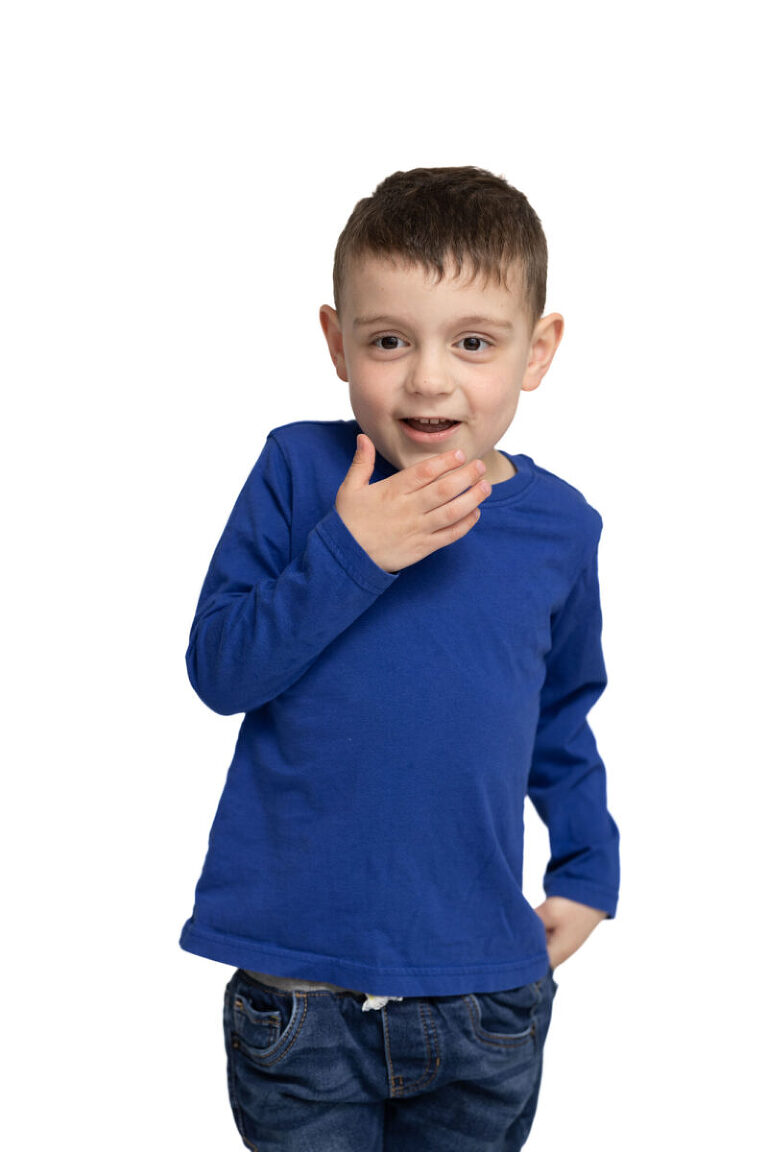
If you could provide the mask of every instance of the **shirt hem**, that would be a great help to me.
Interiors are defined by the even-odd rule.
[[[287,950],[201,928],[188,922],[183,928],[179,944],[183,950],[199,956],[247,970],[268,972],[274,975],[327,983],[377,996],[434,996],[494,992],[519,987],[547,976],[550,964],[546,950],[516,962],[499,964],[420,967],[390,967],[369,965],[312,953]]]

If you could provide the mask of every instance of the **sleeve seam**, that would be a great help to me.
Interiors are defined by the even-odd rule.
[[[603,527],[601,518],[598,524],[598,530],[595,537],[591,537],[582,555],[579,563],[576,568],[575,575],[569,589],[566,601],[570,598],[580,581],[589,571],[597,555]]]
[[[280,455],[288,482],[289,493],[288,494],[288,508],[284,511],[281,509],[283,516],[287,518],[291,548],[293,544],[293,525],[294,521],[293,512],[293,478],[287,457],[278,438],[273,430],[268,433],[267,440],[272,439],[275,444]]]

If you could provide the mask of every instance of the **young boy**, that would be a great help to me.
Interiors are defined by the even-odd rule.
[[[356,206],[336,245],[333,309],[323,305],[319,317],[337,374],[349,387],[354,420],[296,422],[273,429],[237,500],[205,577],[186,656],[190,681],[204,703],[221,715],[245,712],[181,947],[237,968],[226,989],[224,1015],[230,1099],[242,1142],[258,1152],[484,1152],[522,1148],[533,1121],[555,985],[552,971],[580,946],[601,919],[615,916],[619,876],[617,828],[606,806],[605,772],[586,715],[605,687],[597,566],[602,519],[577,490],[524,456],[495,448],[514,418],[520,391],[534,391],[547,371],[563,334],[562,316],[544,315],[547,249],[539,220],[523,195],[489,172],[467,166],[396,172]],[[551,848],[543,903],[534,910],[521,894],[525,794],[548,826]]]

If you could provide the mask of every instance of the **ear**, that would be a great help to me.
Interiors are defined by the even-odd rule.
[[[346,365],[340,321],[336,310],[328,305],[323,305],[319,312],[320,323],[328,345],[330,355],[335,367],[337,375],[344,383],[349,381]]]
[[[553,313],[540,319],[534,327],[530,342],[528,359],[522,389],[528,391],[534,390],[540,383],[550,366],[562,338],[564,327],[564,320],[561,314]]]

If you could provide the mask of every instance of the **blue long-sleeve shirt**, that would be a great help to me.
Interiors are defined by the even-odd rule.
[[[605,770],[586,716],[605,687],[597,563],[602,518],[576,489],[521,454],[509,456],[518,471],[483,500],[480,519],[464,537],[395,574],[381,570],[346,528],[333,503],[355,453],[357,421],[300,421],[273,429],[235,504],[205,577],[185,657],[190,680],[201,699],[219,714],[245,713],[211,832],[192,915],[183,928],[180,943],[188,951],[239,967],[394,996],[444,995],[501,990],[541,978],[549,969],[544,925],[522,894],[524,798],[527,794],[550,831],[551,857],[544,879],[544,890],[615,914],[619,881],[618,830],[607,808]],[[394,467],[378,453],[372,484],[395,473]]]

